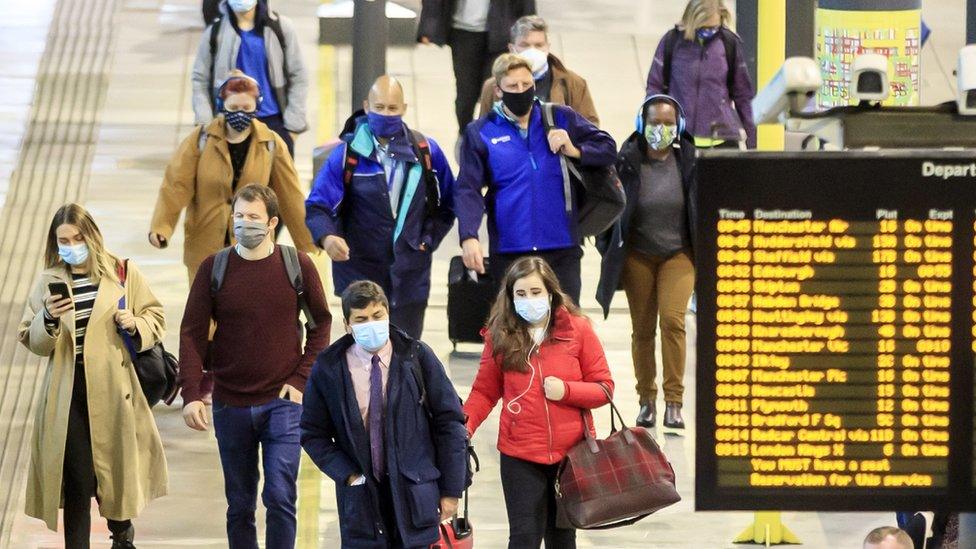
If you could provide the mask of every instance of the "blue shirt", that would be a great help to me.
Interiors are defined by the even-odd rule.
[[[258,81],[260,92],[263,98],[257,109],[256,116],[260,118],[280,114],[280,109],[275,99],[274,90],[270,83],[264,39],[263,35],[252,31],[239,31],[241,42],[236,63],[236,68]]]

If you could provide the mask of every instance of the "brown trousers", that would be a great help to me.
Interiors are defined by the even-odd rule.
[[[683,377],[685,369],[686,347],[685,315],[694,284],[694,266],[687,251],[682,251],[666,259],[629,250],[626,257],[622,277],[623,286],[627,296],[632,322],[632,355],[637,382],[636,389],[642,403],[654,403],[657,395],[656,374],[655,339],[658,321],[660,315],[665,402],[681,403],[683,398]]]

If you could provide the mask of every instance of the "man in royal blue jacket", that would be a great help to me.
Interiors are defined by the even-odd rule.
[[[465,266],[480,273],[486,272],[479,233],[482,217],[487,208],[490,257],[488,269],[495,280],[500,280],[509,266],[518,258],[528,255],[540,256],[552,266],[564,290],[578,303],[581,289],[580,262],[582,255],[576,221],[576,205],[573,197],[566,194],[559,154],[582,166],[599,167],[613,165],[616,157],[616,145],[613,138],[568,107],[554,106],[554,128],[546,134],[541,105],[534,95],[534,83],[530,62],[515,54],[502,54],[493,65],[498,101],[491,112],[469,125],[465,131],[455,201]],[[480,194],[483,186],[488,186],[487,197]]]
[[[467,432],[459,398],[443,367],[429,347],[390,327],[387,300],[379,285],[365,280],[352,283],[342,295],[342,308],[348,334],[320,354],[312,370],[303,399],[304,408],[301,423],[301,443],[309,456],[336,484],[342,547],[352,549],[425,548],[439,539],[438,524],[456,513],[458,500],[466,486]]]
[[[436,142],[408,128],[402,120],[406,107],[401,85],[396,79],[383,75],[375,82],[364,105],[366,112],[348,121],[343,145],[336,147],[316,176],[311,193],[306,203],[306,221],[315,242],[325,250],[332,260],[335,291],[339,296],[351,282],[364,279],[378,283],[390,297],[392,323],[414,338],[420,338],[430,289],[431,256],[454,223],[453,204],[454,176],[444,155]]]

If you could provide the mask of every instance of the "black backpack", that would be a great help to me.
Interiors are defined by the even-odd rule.
[[[578,199],[576,219],[579,237],[597,236],[609,229],[623,213],[626,203],[626,195],[614,165],[599,167],[578,166],[563,155],[558,153],[563,179],[565,203],[565,210],[569,216],[573,212],[572,201],[574,190],[572,183],[574,179],[580,184],[575,188]],[[556,127],[554,119],[554,108],[552,103],[541,103],[544,127],[546,135]]]
[[[300,309],[306,318],[305,328],[307,333],[317,327],[313,317],[306,299],[303,281],[303,276],[297,250],[293,246],[277,245],[282,251],[282,256],[288,278],[297,294]],[[211,277],[210,295],[212,300],[221,288],[226,272],[230,254],[233,248],[228,246],[215,254]]]
[[[211,63],[208,92],[213,110],[216,108],[215,100],[213,92],[215,80],[215,64],[214,59],[216,55],[218,47],[218,39],[219,31],[222,21],[222,15],[218,15],[211,23],[209,41],[209,47]],[[277,12],[271,11],[265,22],[272,30],[276,37],[282,50],[283,67],[283,71],[286,78],[286,96],[287,94],[287,77],[289,72],[287,62],[287,46],[284,35]]]
[[[663,83],[662,94],[669,94],[672,69],[672,59],[675,47],[683,39],[683,31],[676,26],[666,33],[664,40],[663,65]],[[731,30],[721,27],[718,34],[723,43],[728,67],[727,76],[727,89],[731,91],[733,87],[736,68],[735,64],[738,45],[738,40],[736,36]]]

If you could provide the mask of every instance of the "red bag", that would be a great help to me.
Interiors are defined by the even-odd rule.
[[[680,501],[675,485],[675,475],[666,457],[648,431],[641,427],[627,428],[622,416],[614,404],[607,388],[603,387],[611,406],[611,436],[602,440],[594,439],[590,428],[584,428],[585,439],[571,449],[560,465],[555,488],[558,511],[557,519],[560,526],[581,529],[608,529],[632,524],[667,506]],[[614,415],[621,420],[621,430],[617,430]],[[584,424],[589,414],[584,413]]]
[[[466,488],[463,498],[464,510],[463,516],[455,516],[450,520],[440,524],[440,539],[429,547],[432,549],[473,549],[474,545],[473,528],[468,518],[468,492]]]

